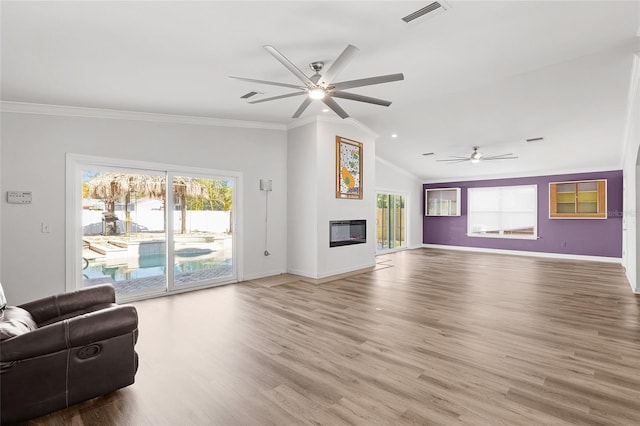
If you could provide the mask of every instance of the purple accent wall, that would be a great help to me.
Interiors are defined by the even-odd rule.
[[[622,258],[622,230],[623,184],[622,171],[599,172],[546,176],[440,183],[423,185],[423,243],[431,244],[539,252]],[[472,237],[466,236],[467,224],[467,188],[496,186],[529,185],[537,183],[538,205],[538,240],[530,240]],[[607,179],[607,201],[608,219],[549,219],[549,182],[556,182],[594,179]],[[424,188],[461,187],[461,216],[445,217],[424,216]]]

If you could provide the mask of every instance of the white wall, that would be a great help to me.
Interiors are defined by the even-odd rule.
[[[315,118],[289,130],[288,143],[288,216],[289,220],[288,235],[288,268],[289,272],[313,278],[322,278],[375,265],[375,136],[370,132],[351,120],[344,121],[336,119]],[[363,143],[363,200],[341,199],[335,198],[336,160],[336,135]],[[367,243],[340,247],[329,247],[329,220],[367,219]]]
[[[287,141],[287,190],[288,226],[287,230],[288,272],[309,277],[316,277],[318,266],[318,248],[317,231],[318,213],[317,184],[318,178],[317,155],[317,125],[315,121],[289,130]]]
[[[238,122],[241,127],[232,127],[230,122],[220,125],[193,124],[165,121],[149,121],[7,112],[4,107],[1,132],[1,187],[3,199],[1,206],[1,280],[10,302],[14,304],[65,291],[65,153],[71,153],[238,172],[243,173],[243,217],[239,219],[245,228],[239,230],[243,248],[242,262],[245,279],[286,272],[286,131],[272,126]],[[273,179],[273,190],[269,195],[269,249],[272,256],[264,257],[265,198],[259,187],[259,178]],[[6,204],[6,190],[33,191],[33,203],[29,205]],[[50,223],[51,233],[40,233],[41,222]],[[153,115],[147,113],[144,119],[153,120]],[[93,115],[101,116],[100,111],[91,110]]]
[[[395,165],[376,156],[376,178],[375,185],[378,193],[395,193],[406,194],[407,198],[405,202],[407,217],[407,248],[413,248],[421,247],[423,242],[422,225],[423,198],[422,189],[422,182],[416,177]]]
[[[630,86],[627,109],[627,119],[625,137],[625,147],[623,161],[623,250],[623,257],[622,261],[626,271],[627,278],[634,292],[640,293],[640,271],[638,267],[638,242],[640,242],[640,229],[637,225],[640,213],[639,201],[640,203],[640,121],[637,117],[640,117],[640,53],[634,56],[632,79]]]
[[[369,267],[375,265],[375,244],[376,203],[375,178],[376,174],[375,163],[375,135],[353,122],[335,119],[318,121],[318,162],[319,172],[317,188],[318,206],[318,278],[322,278]],[[361,174],[361,182],[363,193],[363,199],[336,199],[336,136],[363,143],[363,164]],[[367,243],[362,244],[334,247],[329,247],[329,220],[355,220],[364,218],[367,222]]]

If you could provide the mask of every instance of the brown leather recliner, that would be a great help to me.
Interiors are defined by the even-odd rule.
[[[111,285],[99,285],[74,292],[45,298],[22,305],[16,308],[8,307],[2,311],[2,340],[0,344],[0,383],[1,393],[0,410],[2,423],[14,422],[39,416],[113,391],[132,384],[138,367],[138,356],[134,349],[138,333],[137,327],[138,321],[136,309],[132,306],[115,304],[115,292]]]

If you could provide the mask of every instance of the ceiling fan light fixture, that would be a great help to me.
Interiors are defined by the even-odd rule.
[[[321,88],[313,88],[308,91],[308,94],[311,99],[318,100],[323,99],[325,96],[325,90]]]
[[[473,152],[470,157],[470,161],[473,163],[477,163],[481,160],[482,154],[478,151],[478,147],[474,147],[473,150]]]
[[[467,157],[461,156],[449,156],[449,158],[436,160],[436,161],[441,162],[456,163],[463,162],[478,163],[482,161],[515,159],[519,158],[512,153],[501,154],[499,155],[491,155],[487,156],[479,151],[479,146],[474,146],[473,150],[471,155]]]

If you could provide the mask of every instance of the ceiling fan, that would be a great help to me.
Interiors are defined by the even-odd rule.
[[[326,71],[321,74],[324,66],[324,62],[312,62],[309,67],[315,72],[310,76],[306,75],[273,46],[267,45],[265,49],[299,79],[303,84],[291,84],[231,76],[230,78],[254,83],[278,86],[298,89],[298,91],[291,93],[248,102],[254,104],[296,96],[306,95],[307,96],[291,118],[298,118],[314,100],[320,100],[343,119],[350,116],[344,111],[333,98],[339,98],[385,106],[389,106],[392,102],[343,91],[348,89],[396,81],[405,79],[402,73],[338,82],[334,82],[335,78],[345,67],[359,49],[352,45],[348,45]]]
[[[436,160],[436,161],[453,163],[470,161],[472,163],[477,163],[481,161],[491,160],[515,159],[519,158],[512,153],[490,156],[486,156],[481,152],[479,150],[479,146],[474,146],[471,155],[468,157],[452,156],[448,159]]]

